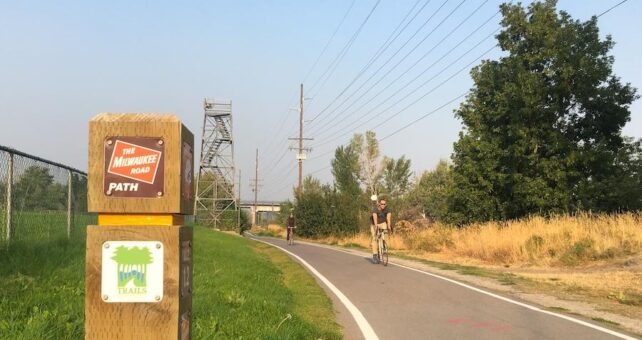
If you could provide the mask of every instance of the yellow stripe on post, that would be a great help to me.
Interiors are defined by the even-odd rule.
[[[103,226],[172,226],[183,225],[184,220],[182,215],[170,214],[98,214],[98,225]]]

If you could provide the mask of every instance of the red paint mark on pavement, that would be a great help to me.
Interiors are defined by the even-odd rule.
[[[477,322],[473,324],[473,327],[478,328],[491,328],[492,326],[492,324],[488,322]]]
[[[493,331],[501,333],[508,332],[512,330],[512,326],[508,325],[498,325],[494,327],[493,326]]]

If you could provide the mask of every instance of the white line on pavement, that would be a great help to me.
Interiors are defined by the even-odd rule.
[[[255,238],[252,239],[269,245],[275,247],[295,258],[305,266],[329,288],[339,299],[353,316],[363,335],[368,340],[378,340],[379,338],[361,312],[345,295],[324,276],[320,273],[312,266],[300,257],[297,255],[281,247],[265,241]]]
[[[539,312],[564,319],[578,324],[604,332],[623,339],[631,340],[635,340],[637,339],[623,334],[577,319],[565,315],[552,312],[545,310],[501,296],[451,279],[403,265],[390,262],[390,264],[403,268],[414,271],[441,279],[458,285],[492,297],[533,310]]]
[[[636,340],[636,338],[596,325],[568,316],[541,309],[540,308],[523,303],[468,285],[449,278],[403,265],[391,262],[388,263],[390,264],[427,275],[444,280],[472,290],[489,296],[539,312],[564,319],[611,335],[622,339],[631,340]],[[325,245],[320,245],[308,242],[303,242],[299,241],[299,242],[319,247],[346,253],[355,256],[364,257],[363,255],[357,254],[344,250]]]

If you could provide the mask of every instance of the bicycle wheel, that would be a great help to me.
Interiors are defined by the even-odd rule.
[[[387,245],[385,241],[386,240],[382,240],[382,245],[380,253],[381,253],[380,257],[381,259],[381,263],[385,266],[387,266],[388,262],[388,258]]]

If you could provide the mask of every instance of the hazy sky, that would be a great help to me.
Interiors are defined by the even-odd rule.
[[[373,129],[381,139],[409,124],[408,128],[381,141],[382,154],[396,158],[404,155],[411,159],[415,174],[433,168],[440,158],[448,158],[461,126],[451,113],[462,99],[455,99],[472,86],[468,70],[482,59],[497,58],[500,54],[491,35],[498,27],[500,15],[493,16],[502,1],[463,0],[402,0],[254,1],[0,1],[0,144],[84,170],[87,169],[88,120],[100,112],[159,112],[176,114],[195,135],[199,151],[203,117],[202,103],[204,98],[232,99],[236,164],[242,171],[242,199],[250,199],[249,179],[254,176],[255,148],[260,148],[259,177],[264,180],[259,199],[280,200],[291,196],[291,189],[297,179],[295,155],[287,138],[298,136],[298,85],[304,82],[306,120],[306,137],[315,138],[306,144],[314,148],[304,164],[304,174],[313,173],[325,182],[332,181],[329,166],[333,150],[353,133]],[[602,37],[610,33],[617,44],[612,51],[616,76],[642,90],[642,70],[640,66],[642,1],[630,0],[598,19]],[[557,7],[582,20],[601,13],[622,0],[560,0]],[[642,106],[639,99],[631,108],[632,118],[623,133],[642,138]]]

